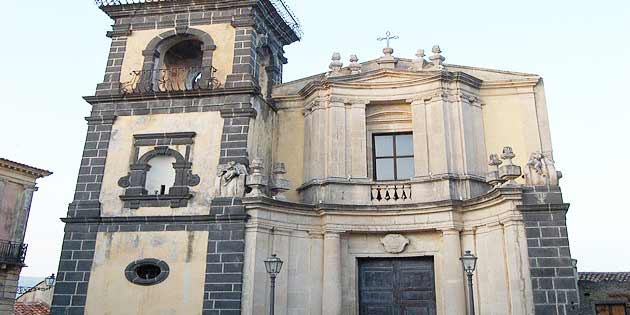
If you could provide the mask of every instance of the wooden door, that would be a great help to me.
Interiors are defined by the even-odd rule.
[[[432,258],[416,258],[382,259],[360,259],[359,264],[359,285],[360,315],[436,315],[436,310],[434,265]]]

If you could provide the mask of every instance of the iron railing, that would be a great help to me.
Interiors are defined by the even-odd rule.
[[[27,249],[27,244],[11,242],[9,241],[0,240],[0,264],[23,264],[25,260]]]
[[[168,92],[178,92],[215,89],[221,87],[221,83],[216,79],[215,74],[217,70],[213,67],[189,67],[187,68],[175,68],[133,71],[129,81],[122,83],[121,90],[123,94],[138,94]]]
[[[300,23],[296,16],[286,3],[284,0],[269,0],[279,14],[287,25],[294,31],[299,38],[301,38],[303,34]],[[96,5],[100,7],[114,6],[136,4],[178,1],[176,0],[95,0]]]

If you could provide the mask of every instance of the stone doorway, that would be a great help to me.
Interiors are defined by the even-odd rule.
[[[368,258],[359,260],[359,305],[360,315],[436,315],[436,299],[435,286],[434,263],[432,257],[419,257],[417,258]]]

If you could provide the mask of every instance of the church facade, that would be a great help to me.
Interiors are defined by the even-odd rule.
[[[300,39],[299,23],[280,0],[97,1],[97,5],[115,21],[108,35],[112,40],[105,76],[94,95],[84,98],[92,107],[76,193],[69,207],[51,314],[265,314],[270,305],[269,280],[263,261],[274,253],[285,262],[277,281],[275,308],[277,314],[466,314],[471,293],[477,314],[574,314],[578,308],[577,279],[570,252],[566,224],[567,209],[558,183],[562,174],[555,169],[543,82],[538,75],[447,64],[439,45],[427,54],[419,49],[414,58],[398,58],[388,43],[380,58],[362,63],[352,54],[347,65],[336,52],[323,73],[283,84],[282,68],[287,62],[282,48]],[[470,293],[460,258],[467,250],[479,257]]]

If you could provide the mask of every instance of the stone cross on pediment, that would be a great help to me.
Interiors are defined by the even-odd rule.
[[[386,41],[386,48],[391,48],[390,45],[390,41],[395,39],[399,39],[399,36],[392,36],[391,32],[389,31],[387,31],[385,37],[380,37],[376,39],[379,41]]]

